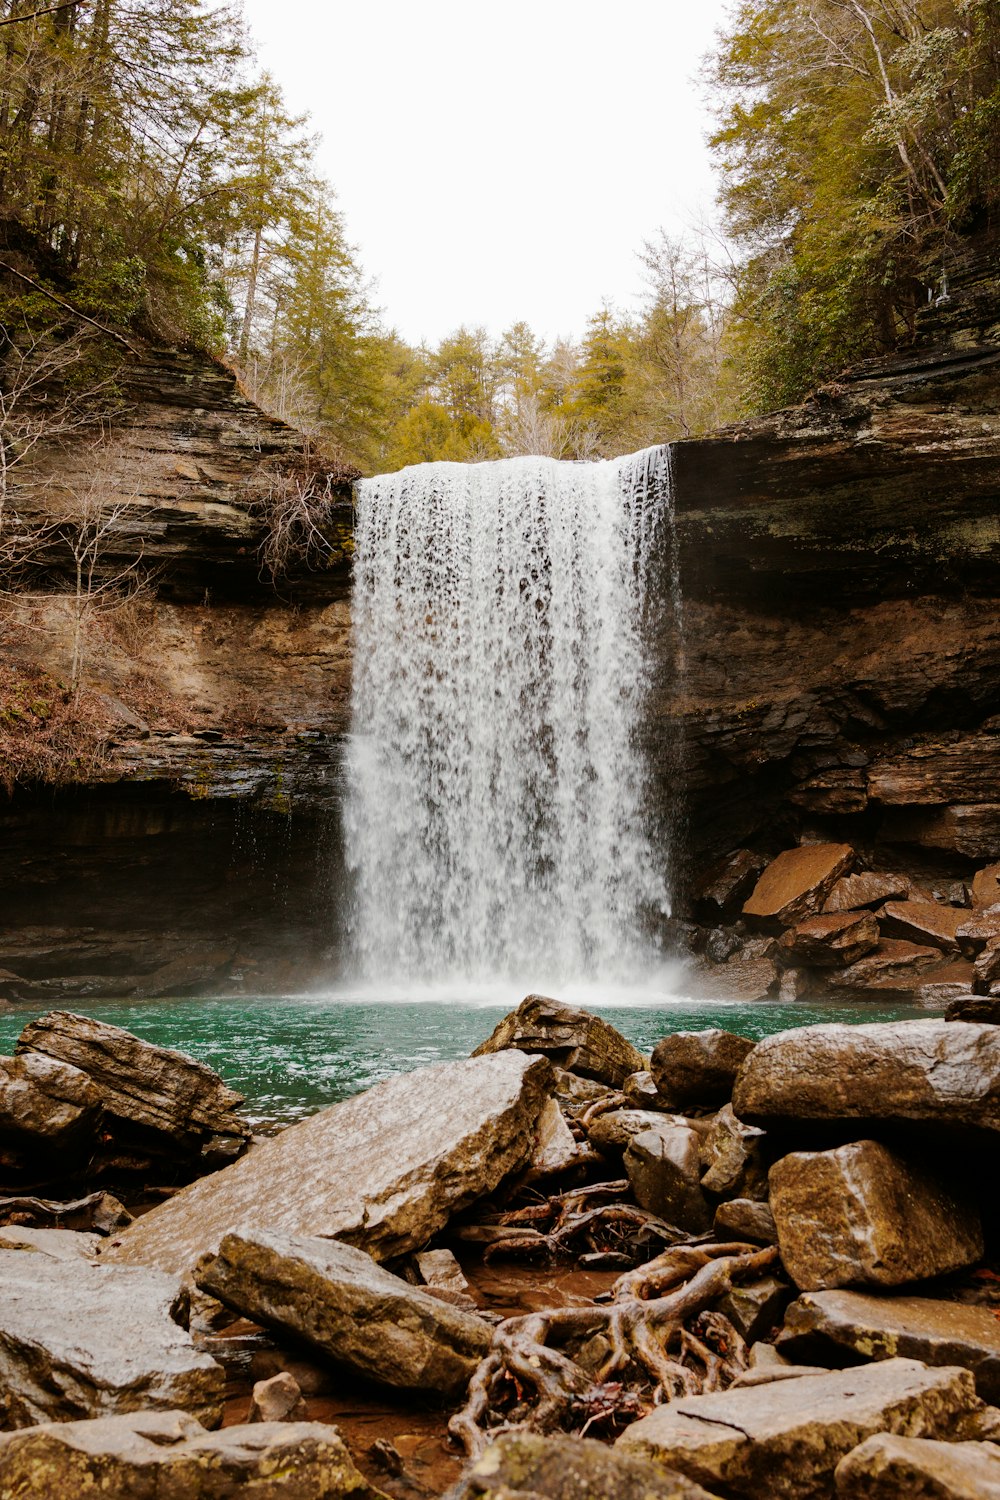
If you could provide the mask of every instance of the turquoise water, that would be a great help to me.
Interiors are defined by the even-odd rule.
[[[504,1000],[430,999],[417,1002],[374,1000],[363,995],[241,999],[195,999],[91,1002],[67,1001],[63,1007],[118,1025],[151,1042],[180,1049],[209,1064],[246,1097],[248,1114],[257,1121],[289,1121],[357,1092],[390,1075],[435,1062],[466,1057],[523,996],[513,994]],[[832,1003],[715,1001],[670,999],[650,1003],[600,1005],[600,1013],[645,1052],[669,1031],[719,1026],[756,1039],[786,1028],[833,1020],[854,1023],[928,1015],[927,1011],[877,1001]],[[0,1015],[0,1053],[10,1054],[23,1025],[56,1005],[39,1008],[20,1007]]]

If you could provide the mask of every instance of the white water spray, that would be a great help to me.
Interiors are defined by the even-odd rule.
[[[652,543],[670,504],[668,450],[655,448],[622,460],[583,465],[530,457],[475,465],[432,463],[362,482],[358,488],[353,617],[353,720],[348,752],[347,845],[357,884],[353,931],[356,962],[363,978],[379,980],[479,980],[502,976],[618,980],[644,966],[643,911],[667,909],[663,853],[654,847],[646,814],[644,765],[635,740],[648,680],[642,629]]]

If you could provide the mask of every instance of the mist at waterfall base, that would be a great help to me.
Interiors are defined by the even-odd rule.
[[[346,761],[345,843],[354,883],[350,928],[352,977],[383,999],[440,995],[502,1002],[534,988],[584,1003],[653,1001],[674,990],[675,970],[659,953],[654,924],[669,910],[668,855],[661,824],[650,815],[646,767],[637,740],[651,672],[645,645],[650,608],[663,607],[650,588],[651,562],[671,523],[669,452],[657,447],[623,459],[588,464],[527,457],[477,464],[426,463],[358,486],[355,540],[352,727]]]

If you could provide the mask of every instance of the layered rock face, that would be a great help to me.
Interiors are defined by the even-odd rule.
[[[754,862],[806,839],[850,844],[874,871],[961,879],[1000,854],[1000,614],[996,607],[1000,530],[1000,297],[996,244],[984,244],[953,277],[950,302],[929,311],[916,344],[891,359],[857,368],[801,406],[675,446],[675,528],[665,529],[657,593],[667,602],[675,563],[684,609],[654,611],[656,673],[644,732],[653,772],[653,816],[673,828],[673,878],[682,911],[710,862],[749,846],[744,884],[753,887]],[[325,564],[273,589],[262,573],[260,500],[275,473],[308,461],[301,436],[252,407],[225,368],[193,355],[145,348],[130,371],[108,479],[131,512],[105,562],[110,570],[141,554],[157,570],[154,598],[137,607],[131,627],[100,632],[89,645],[89,676],[103,689],[113,740],[105,765],[58,800],[19,795],[0,812],[8,854],[0,885],[14,938],[0,953],[0,994],[45,1000],[47,980],[95,994],[114,980],[125,993],[286,988],[336,968],[344,894],[339,818],[342,739],[350,721],[350,475],[335,472]],[[0,626],[7,659],[67,676],[73,615],[65,591],[10,602]],[[33,475],[50,497],[82,486],[89,457],[82,446],[42,456]],[[729,959],[735,993],[758,981],[767,958],[759,952]],[[86,893],[97,871],[122,897],[95,907]],[[246,870],[251,903],[236,898],[233,865]],[[55,564],[43,587],[66,587]],[[32,492],[18,500],[31,520]]]

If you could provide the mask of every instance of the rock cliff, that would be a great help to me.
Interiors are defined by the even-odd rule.
[[[802,405],[674,448],[675,525],[664,532],[658,591],[666,601],[674,564],[683,598],[681,631],[671,608],[658,611],[655,681],[646,731],[659,815],[670,827],[679,909],[705,863],[745,844],[765,856],[805,838],[850,841],[870,865],[960,877],[1000,853],[1000,400],[1000,257],[996,244],[982,244],[953,277],[949,301],[928,308],[917,342],[897,356],[850,371]],[[19,791],[0,808],[7,852],[0,888],[10,927],[0,946],[4,993],[43,998],[54,985],[83,993],[298,987],[335,969],[348,902],[339,829],[341,747],[349,713],[351,475],[333,470],[323,563],[272,587],[261,564],[267,521],[259,500],[273,476],[307,460],[305,439],[252,407],[224,367],[192,354],[144,348],[126,380],[126,410],[116,429],[109,479],[130,510],[103,565],[112,570],[137,554],[157,569],[153,588],[120,621],[97,625],[88,644],[90,677],[102,689],[111,749],[84,782],[55,792]],[[66,678],[71,650],[73,603],[57,558],[37,592],[6,600],[0,618],[5,660]],[[21,509],[39,525],[30,497],[82,487],[94,457],[85,445],[40,454]]]

